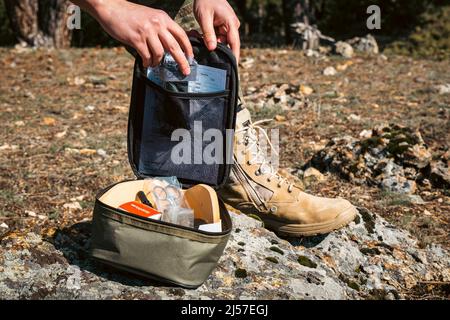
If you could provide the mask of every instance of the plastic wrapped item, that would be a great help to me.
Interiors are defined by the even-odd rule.
[[[165,53],[160,65],[156,68],[159,68],[159,74],[162,81],[167,82],[176,82],[197,81],[197,61],[191,57],[187,57],[188,62],[190,66],[190,74],[186,76],[182,74],[178,67],[178,65],[170,53]]]
[[[194,226],[194,212],[193,210],[189,208],[176,207],[172,207],[163,212],[162,219],[162,220],[166,222],[168,222],[179,225],[193,228]]]
[[[183,198],[182,189],[181,185],[176,177],[153,177],[145,180],[144,185],[144,192],[151,202],[155,204],[158,211],[163,212],[170,207],[188,207],[185,202]]]
[[[146,180],[144,185],[145,191],[143,192],[150,196],[156,205],[158,211],[162,213],[162,220],[168,222],[188,227],[194,227],[194,212],[187,204],[184,198],[181,185],[176,177],[157,177]]]
[[[191,70],[190,74],[186,76],[181,73],[176,62],[170,54],[166,53],[160,64],[156,67],[152,68],[147,68],[147,78],[153,82],[167,90],[174,92],[191,93],[207,93],[220,92],[226,89],[227,70],[198,64],[194,58],[187,58]]]
[[[164,212],[168,210],[168,209],[181,207],[183,202],[183,197],[180,189],[175,186],[171,185],[165,186],[154,186],[152,190],[152,196],[155,200],[158,211]]]
[[[191,83],[197,81],[197,67],[198,65],[195,59],[191,57],[187,57],[191,72],[187,76],[181,73],[176,62],[170,54],[171,53],[166,53],[163,58],[160,64],[153,68],[147,68],[147,77],[153,82],[169,91],[178,92],[188,92],[188,83]]]

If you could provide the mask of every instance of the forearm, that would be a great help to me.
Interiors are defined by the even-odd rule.
[[[108,4],[111,5],[112,2],[124,2],[128,0],[69,0],[76,5],[77,5],[87,12],[95,18],[98,19],[102,12],[107,8]]]

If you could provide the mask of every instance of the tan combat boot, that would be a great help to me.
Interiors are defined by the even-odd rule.
[[[345,226],[354,219],[357,212],[356,208],[347,200],[316,197],[303,192],[300,188],[278,173],[267,161],[261,151],[258,135],[261,131],[268,141],[267,133],[259,126],[259,122],[252,123],[248,109],[243,109],[238,113],[236,127],[234,151],[234,162],[228,183],[219,191],[219,195],[223,201],[238,210],[246,214],[253,214],[259,216],[268,228],[282,235],[289,236],[308,236],[327,233]]]

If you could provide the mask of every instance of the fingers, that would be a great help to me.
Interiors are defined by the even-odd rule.
[[[240,38],[238,29],[238,25],[234,25],[230,26],[227,35],[227,40],[230,47],[236,58],[236,61],[239,62],[240,54]]]
[[[143,7],[138,10],[141,17],[128,22],[128,29],[122,32],[125,34],[129,33],[124,42],[134,47],[141,57],[144,67],[156,67],[161,61],[164,56],[165,52],[169,52],[177,63],[181,72],[187,76],[190,72],[189,63],[186,57],[193,57],[193,49],[188,37],[182,28],[170,18],[168,14],[163,11]],[[141,13],[141,10],[147,11]]]
[[[187,57],[193,57],[193,51],[192,46],[186,33],[178,24],[174,23],[169,29],[169,30],[178,42]]]
[[[142,59],[143,66],[146,68],[152,65],[152,56],[150,53],[149,48],[144,44],[146,43],[142,43],[138,45],[137,44],[135,48],[139,55]]]
[[[216,35],[218,43],[226,44],[228,43],[227,38],[227,30],[228,30],[226,26],[222,25],[223,26],[216,27]]]
[[[227,39],[227,35],[219,35],[221,34],[217,35],[217,39],[218,43],[226,44],[228,43]]]
[[[184,75],[190,75],[190,69],[189,64],[185,55],[180,46],[170,32],[165,32],[159,35],[162,44],[166,51],[170,52],[172,56],[177,63],[180,70]],[[190,56],[193,56],[192,52]]]
[[[201,14],[199,18],[199,23],[203,33],[205,44],[210,51],[215,50],[217,43],[216,35],[215,33],[213,21],[213,13],[211,12],[206,12]]]
[[[148,35],[146,41],[147,41],[147,45],[149,49],[151,52],[152,59],[151,61],[151,65],[152,67],[156,67],[164,56],[164,49],[157,35]]]

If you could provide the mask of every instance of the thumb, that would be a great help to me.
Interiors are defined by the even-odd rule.
[[[208,12],[201,15],[199,23],[202,30],[206,47],[211,51],[215,49],[217,45],[217,41],[214,28],[213,21],[213,14],[212,12]]]

